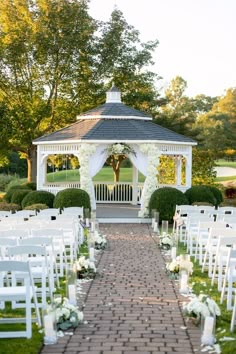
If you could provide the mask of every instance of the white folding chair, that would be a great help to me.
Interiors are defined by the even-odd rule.
[[[18,240],[17,238],[5,237],[0,237],[0,260],[9,260],[8,248],[11,246],[14,246],[18,244]]]
[[[77,217],[79,217],[80,216],[83,220],[84,208],[82,207],[65,207],[64,209],[63,207],[62,215],[73,215]]]
[[[208,221],[213,221],[213,217],[207,214],[200,213],[198,214],[190,215],[187,220],[186,227],[186,236],[187,252],[192,256],[194,255],[197,241],[199,228],[199,222]]]
[[[31,302],[33,299],[33,304],[36,312],[37,320],[40,327],[41,325],[41,319],[37,302],[34,283],[29,262],[13,261],[0,261],[0,282],[0,301],[5,302],[21,301],[22,307],[24,307],[26,314],[25,318],[1,318],[0,323],[18,323],[23,322],[26,326],[25,330],[21,331],[0,331],[0,338],[16,338],[21,337],[32,338],[32,309]],[[16,280],[20,271],[23,283],[19,284]]]
[[[52,237],[40,236],[32,236],[27,238],[21,239],[19,241],[19,245],[31,245],[42,246],[46,247],[47,255],[48,259],[47,260],[49,271],[49,290],[52,298],[53,294],[53,292],[57,289],[55,288],[60,286],[59,282],[59,278],[56,261],[56,254],[54,249],[54,245]]]
[[[198,232],[196,241],[195,252],[195,261],[198,260],[200,265],[202,265],[205,252],[205,246],[206,246],[210,230],[210,228],[215,227],[226,227],[224,223],[212,221],[204,221],[200,220],[198,226]]]
[[[219,238],[217,244],[214,260],[213,271],[211,283],[213,285],[216,278],[217,276],[218,282],[218,290],[221,291],[222,287],[223,277],[223,273],[225,269],[227,263],[228,251],[229,247],[232,248],[236,248],[236,230],[232,230],[228,228],[225,229],[223,234]]]
[[[48,257],[46,247],[42,246],[34,245],[19,245],[13,246],[8,248],[8,253],[11,260],[29,261],[31,269],[31,274],[37,287],[36,295],[41,299],[41,302],[38,302],[38,306],[44,309],[46,308],[47,300],[47,292],[48,290],[50,300],[52,301],[52,290],[50,289],[50,272],[48,264]],[[21,303],[14,303],[13,306],[15,308],[20,308],[22,307]],[[21,279],[21,273],[17,274],[18,279]],[[47,282],[49,285],[47,288]]]
[[[37,214],[41,216],[45,215],[49,216],[54,217],[56,218],[58,214],[59,216],[60,212],[60,209],[56,208],[47,208],[49,209],[45,209],[39,210],[41,211]]]
[[[224,277],[223,282],[223,286],[222,286],[220,303],[222,304],[226,294],[227,302],[227,310],[232,310],[233,305],[232,307],[233,294],[235,294],[236,296],[236,289],[234,285],[234,283],[236,280],[236,250],[229,247]]]
[[[202,272],[204,272],[206,267],[208,267],[208,275],[211,279],[212,275],[213,269],[213,262],[216,252],[218,240],[219,237],[224,234],[224,230],[228,228],[223,226],[224,227],[211,227],[209,233],[207,242],[205,247],[205,251],[204,258],[202,266]]]
[[[62,229],[58,228],[57,229],[57,224],[54,220],[55,225],[54,223],[54,228],[50,228],[51,222],[50,222],[46,224],[40,229],[32,229],[31,232],[32,237],[38,237],[36,238],[45,237],[49,237],[52,239],[54,256],[56,261],[55,263],[57,276],[62,277],[63,277],[67,268],[67,264],[66,249],[64,239],[64,234]]]

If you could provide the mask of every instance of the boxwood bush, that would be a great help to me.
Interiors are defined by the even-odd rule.
[[[206,186],[213,194],[216,200],[216,202],[215,206],[219,206],[223,201],[224,200],[221,190],[214,186]]]
[[[11,203],[13,203],[17,204],[21,206],[22,201],[27,194],[31,192],[29,189],[16,189],[12,195],[11,199]]]
[[[54,198],[55,198],[54,194],[51,193],[47,191],[32,191],[26,195],[22,201],[22,207],[23,209],[28,206],[35,204],[45,204],[50,208],[54,207],[53,206]]]
[[[149,206],[149,211],[151,215],[151,209],[156,209],[159,213],[159,221],[166,220],[167,220],[171,223],[172,223],[176,205],[183,205],[189,204],[187,199],[183,192],[175,188],[169,187],[164,187],[156,190],[152,195],[150,199]]]
[[[53,205],[54,208],[61,208],[61,209],[65,207],[84,207],[84,209],[91,209],[90,199],[89,194],[85,191],[81,189],[73,188],[67,188],[57,193]]]
[[[29,206],[27,206],[23,209],[26,210],[36,210],[37,212],[41,210],[48,209],[48,206],[45,204],[37,203],[39,204],[33,204]]]
[[[19,210],[21,209],[20,205],[12,203],[2,202],[0,204],[0,210],[3,211],[12,211],[14,214],[14,212]]]
[[[4,197],[4,200],[9,203],[11,202],[12,196],[15,192],[17,190],[24,190],[28,189],[29,191],[31,190],[24,185],[12,185],[14,186],[10,186],[12,187],[8,189]]]
[[[207,186],[201,185],[197,185],[199,186],[193,186],[186,191],[185,194],[189,202],[189,204],[192,204],[196,202],[206,202],[212,205],[217,205],[217,201],[213,193],[209,187]]]

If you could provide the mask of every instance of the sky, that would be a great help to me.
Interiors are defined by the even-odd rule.
[[[155,63],[150,69],[163,78],[158,83],[158,87],[164,90],[175,76],[181,76],[187,83],[187,89],[185,93],[189,96],[194,96],[201,94],[212,96],[223,96],[228,88],[236,87],[236,0],[90,0],[90,13],[92,17],[99,20],[108,21],[115,6],[122,11],[127,22],[140,32],[141,41],[145,41],[158,39],[159,44],[153,56]]]

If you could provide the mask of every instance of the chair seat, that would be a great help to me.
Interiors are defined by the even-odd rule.
[[[15,287],[0,287],[0,300],[4,300],[5,301],[10,300],[8,301],[17,300],[25,300],[26,288],[26,286],[17,286]],[[33,290],[31,286],[30,291],[30,298],[34,297],[33,296]]]

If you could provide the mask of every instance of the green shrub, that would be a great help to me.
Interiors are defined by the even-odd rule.
[[[212,205],[216,205],[217,202],[215,197],[211,190],[207,186],[201,185],[197,185],[199,186],[193,186],[186,191],[185,194],[189,202],[189,204],[192,204],[196,202],[206,202],[211,204]]]
[[[37,186],[35,182],[28,182],[22,185],[31,190],[36,190],[37,188]]]
[[[223,197],[222,192],[217,187],[213,186],[206,186],[213,194],[216,200],[216,202],[215,206],[218,206],[222,203],[224,198]]]
[[[9,188],[4,197],[4,200],[9,203],[12,201],[12,197],[16,190],[26,190],[27,188],[25,186],[21,185],[14,185],[10,188]]]
[[[55,198],[54,194],[51,193],[46,191],[32,191],[26,195],[22,201],[22,207],[23,209],[28,206],[35,204],[45,204],[50,208],[54,207],[53,206],[54,198]]]
[[[33,204],[25,207],[24,210],[34,210],[38,211],[46,209],[48,209],[48,206],[45,204],[37,203],[39,204]]]
[[[9,192],[7,191],[13,187],[22,185],[22,179],[18,178],[19,177],[14,177],[7,185],[5,189],[5,192]]]
[[[81,189],[72,188],[68,188],[61,191],[57,193],[57,194],[54,201],[53,207],[56,208],[73,207],[84,207],[84,209],[91,209],[90,200],[90,198],[87,192]]]
[[[5,191],[6,188],[9,183],[13,180],[14,180],[14,177],[10,175],[2,174],[0,174],[0,191]]]
[[[27,194],[31,192],[29,189],[16,189],[13,193],[11,199],[11,203],[15,203],[16,204],[21,205],[22,201]]]
[[[14,212],[20,210],[21,208],[21,206],[17,204],[4,202],[1,202],[0,205],[0,210],[3,211],[10,211]]]
[[[169,222],[173,222],[173,218],[175,211],[176,204],[177,205],[184,205],[188,204],[188,201],[184,193],[175,188],[168,187],[164,187],[156,190],[152,195],[150,199],[149,206],[149,211],[151,215],[151,209],[156,209],[159,213],[159,219],[160,221],[164,220],[168,220]]]

